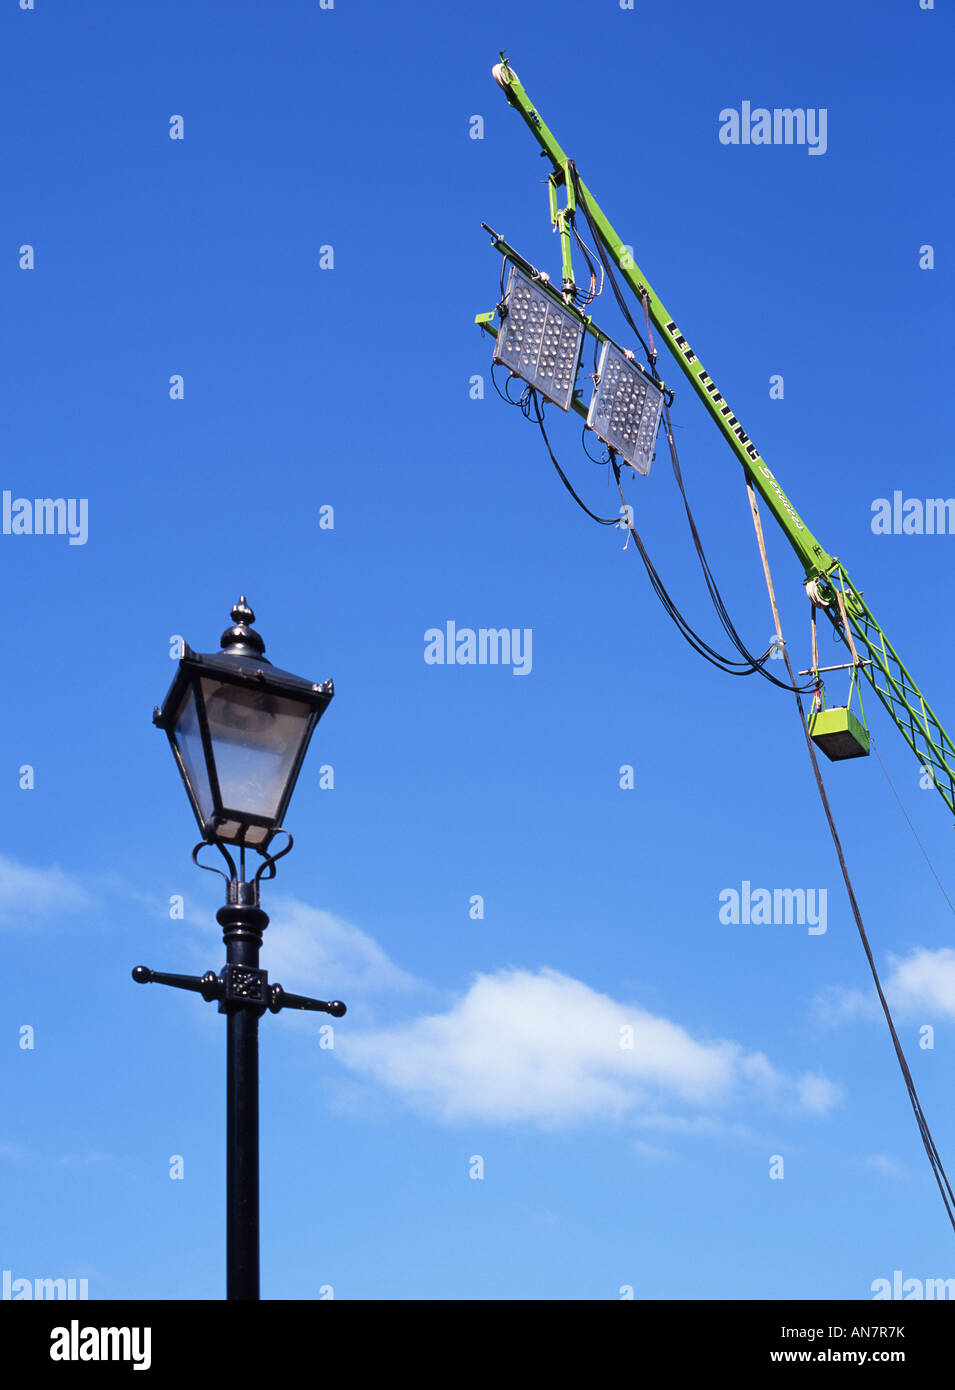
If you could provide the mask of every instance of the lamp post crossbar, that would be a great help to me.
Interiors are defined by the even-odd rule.
[[[258,971],[266,983],[265,994],[267,1002],[260,1008],[252,998],[241,996],[241,986],[232,988],[231,1001],[238,1006],[247,1008],[261,1015],[266,1009],[277,1014],[283,1007],[327,1013],[335,1017],[342,1017],[346,1012],[346,1005],[340,1001],[325,1001],[286,992],[280,983],[267,984],[267,971]],[[208,1002],[226,1000],[229,988],[227,977],[228,966],[217,976],[210,970],[202,976],[188,976],[156,971],[144,966],[136,966],[131,975],[137,983],[159,983],[198,993]]]

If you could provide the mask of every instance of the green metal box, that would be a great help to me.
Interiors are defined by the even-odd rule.
[[[866,729],[848,707],[836,707],[814,712],[809,717],[809,731],[813,740],[829,759],[835,761],[869,755],[869,736]]]

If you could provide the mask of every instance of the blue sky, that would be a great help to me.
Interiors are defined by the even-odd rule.
[[[620,4],[263,4],[98,6],[39,0],[2,16],[6,172],[3,491],[87,500],[89,537],[1,535],[7,651],[0,912],[6,968],[1,1266],[19,1277],[88,1277],[91,1298],[223,1297],[225,1025],[198,997],[132,985],[132,965],[196,973],[221,966],[217,882],[189,864],[196,829],[166,744],[149,719],[172,677],[171,637],[212,651],[240,592],[248,596],[275,664],[337,684],[286,819],[297,845],[266,892],[265,966],[286,988],[348,1002],[331,1050],[318,1047],[321,1018],[270,1015],[262,1027],[262,1294],[273,1298],[620,1298],[867,1298],[874,1279],[955,1275],[952,1240],[872,991],[789,696],[756,679],[732,680],[699,661],[669,624],[621,533],[592,526],[559,485],[536,432],[490,390],[490,348],[472,322],[497,301],[499,262],[479,224],[485,219],[555,279],[560,267],[536,144],[489,76],[501,49],[824,547],[840,556],[943,722],[952,720],[951,535],[874,535],[875,499],[947,497],[951,489],[952,399],[939,348],[951,324],[950,17],[908,0],[872,5]],[[875,759],[824,769],[870,937],[940,1152],[955,1167],[951,1105],[955,978],[951,916]],[[667,362],[686,486],[736,626],[761,651],[773,630],[739,468],[703,410]],[[681,606],[718,645],[673,479],[663,455],[629,490],[648,549]],[[873,739],[950,894],[952,818],[873,696],[866,701]],[[720,111],[743,104],[827,110],[827,149],[720,144]],[[827,930],[720,923],[719,893],[743,885],[827,891]],[[533,669],[425,663],[425,631],[446,625],[531,630]],[[798,562],[766,519],[784,627],[799,668],[809,664],[809,624]],[[579,427],[550,410],[551,437],[566,470],[596,511],[616,511],[604,474],[581,455]],[[594,317],[625,344],[627,332],[607,292]]]

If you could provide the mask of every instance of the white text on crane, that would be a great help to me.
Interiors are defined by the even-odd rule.
[[[750,460],[758,465],[760,473],[769,481],[796,528],[800,530],[806,529],[769,469],[762,460],[758,450],[744,430],[710,376],[700,364],[695,378],[703,388]],[[670,335],[675,345],[688,364],[698,362],[697,356],[673,320],[665,325],[665,331]]]

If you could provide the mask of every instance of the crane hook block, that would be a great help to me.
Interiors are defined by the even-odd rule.
[[[811,712],[809,720],[809,732],[813,741],[830,760],[837,761],[868,755],[870,750],[869,734],[865,727],[848,707],[834,707]]]

